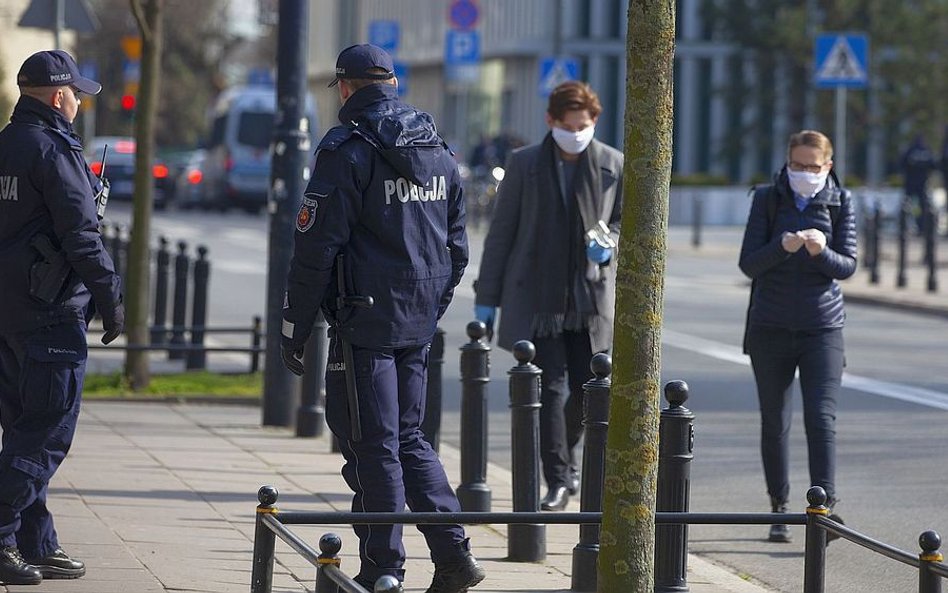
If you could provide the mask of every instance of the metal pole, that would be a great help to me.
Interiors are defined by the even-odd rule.
[[[829,511],[825,504],[827,498],[824,490],[818,486],[813,486],[807,492],[807,500],[809,504],[806,510],[807,521],[806,528],[804,579],[803,593],[824,593],[826,533],[816,522],[818,516],[827,516]]]
[[[919,538],[919,545],[922,550],[919,556],[919,572],[918,589],[919,593],[941,593],[942,589],[941,584],[942,580],[940,576],[931,572],[930,568],[933,563],[938,563],[943,562],[944,558],[942,553],[939,550],[941,543],[940,535],[935,531],[930,530],[922,533]]]
[[[425,413],[421,428],[426,440],[436,452],[440,449],[440,431],[442,415],[443,386],[444,340],[445,332],[442,328],[438,327],[433,338],[429,352],[427,375],[427,385]]]
[[[186,253],[187,243],[183,240],[178,242],[178,253],[175,258],[175,280],[173,302],[171,339],[169,344],[176,345],[183,345],[185,341],[183,328],[186,323],[188,280],[190,261]],[[168,358],[172,360],[184,359],[185,353],[181,350],[168,350]]]
[[[486,482],[487,454],[488,449],[487,408],[487,387],[489,383],[489,353],[491,349],[483,339],[486,334],[486,325],[479,321],[473,321],[467,324],[466,329],[470,342],[461,347],[460,372],[462,385],[460,434],[461,482],[456,491],[462,511],[489,512],[491,507],[491,491]]]
[[[694,195],[692,204],[693,208],[692,233],[692,246],[697,249],[701,247],[701,235],[703,220],[703,198],[699,195]]]
[[[847,91],[846,87],[837,87],[836,91],[835,112],[836,126],[833,162],[833,167],[839,180],[843,187],[846,187],[847,122]]]
[[[305,371],[301,381],[301,403],[297,414],[296,431],[296,437],[320,437],[324,433],[325,419],[325,378],[328,353],[328,338],[327,334],[328,324],[320,310],[309,339],[304,349],[304,365]]]
[[[690,465],[693,458],[694,432],[694,414],[682,405],[688,398],[688,385],[683,381],[671,381],[664,386],[665,398],[671,404],[660,412],[660,445],[657,486],[656,511],[673,512],[688,512],[690,492]],[[655,560],[655,593],[683,592],[689,590],[687,583],[688,525],[684,524],[656,525]]]
[[[539,488],[540,484],[539,449],[540,379],[542,372],[532,361],[536,353],[535,345],[525,339],[514,343],[513,354],[519,364],[508,371],[511,415],[512,485],[512,511],[538,512],[539,508]],[[510,524],[508,528],[508,560],[518,562],[537,562],[546,558],[546,526],[542,524]]]
[[[205,333],[204,329],[207,325],[207,310],[208,288],[210,269],[210,263],[207,259],[208,248],[202,245],[197,248],[198,258],[194,263],[193,271],[194,281],[191,323],[191,345],[203,347]],[[203,348],[189,351],[187,355],[186,370],[205,370],[207,354]]]
[[[280,0],[277,45],[277,111],[274,124],[273,149],[268,209],[270,214],[266,339],[262,421],[263,425],[288,426],[293,424],[299,392],[299,381],[283,366],[280,351],[282,319],[282,305],[285,293],[285,283],[293,248],[295,219],[304,187],[304,180],[310,144],[305,118],[307,40],[309,16],[307,0]]]
[[[908,220],[909,214],[909,205],[907,199],[903,199],[901,207],[899,211],[898,228],[898,253],[897,276],[897,288],[904,288],[907,283],[906,272]]]
[[[156,270],[154,316],[151,334],[151,344],[156,345],[164,344],[167,340],[166,326],[167,318],[168,293],[170,264],[171,259],[168,247],[168,239],[162,235],[159,239],[159,247],[156,259]]]
[[[251,354],[251,360],[250,373],[255,373],[259,371],[259,362],[260,354],[256,349],[260,347],[262,338],[262,320],[260,316],[254,316],[252,326],[252,341],[251,346],[255,349]]]
[[[580,511],[601,512],[605,462],[605,455],[610,399],[612,363],[608,354],[600,353],[592,357],[590,367],[595,377],[584,384],[584,438]],[[600,524],[581,524],[579,528],[579,543],[573,548],[571,591],[593,592],[597,590],[597,563],[600,544]]]
[[[882,234],[882,213],[880,204],[877,203],[874,210],[872,228],[873,228],[871,245],[872,245],[870,280],[870,284],[878,284],[880,280],[879,269],[881,251],[880,247]]]
[[[924,215],[926,222],[925,236],[926,246],[925,252],[927,268],[928,268],[927,287],[927,292],[937,292],[938,285],[937,276],[937,223],[937,213],[934,207],[929,207]]]
[[[65,27],[65,9],[64,0],[55,0],[55,17],[53,34],[54,32],[54,49],[62,49],[62,32]]]
[[[273,565],[274,561],[275,535],[263,522],[263,517],[267,514],[271,514],[277,512],[273,506],[278,498],[278,490],[272,486],[262,486],[258,491],[258,499],[260,503],[256,509],[256,515],[251,586],[251,593],[270,593],[272,589]]]

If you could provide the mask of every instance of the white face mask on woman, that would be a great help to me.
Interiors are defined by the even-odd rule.
[[[595,126],[591,125],[577,132],[567,130],[554,126],[552,129],[552,136],[559,148],[568,154],[574,155],[582,152],[588,147],[594,136],[595,130]]]
[[[813,173],[806,171],[795,171],[787,169],[788,178],[791,189],[797,194],[805,198],[811,198],[821,191],[826,184],[829,171],[825,171],[818,173]]]

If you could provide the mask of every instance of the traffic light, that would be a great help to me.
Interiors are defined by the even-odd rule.
[[[123,111],[127,114],[133,113],[136,105],[136,99],[134,95],[128,94],[124,94],[121,99],[121,107]]]

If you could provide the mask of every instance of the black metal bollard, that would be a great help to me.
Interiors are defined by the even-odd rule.
[[[694,414],[683,405],[688,398],[688,385],[683,381],[670,381],[664,388],[665,398],[671,404],[660,412],[660,442],[656,504],[656,512],[688,512],[690,492],[690,465],[693,458],[694,434]],[[657,525],[655,547],[655,593],[688,591],[687,576],[688,524],[673,525]]]
[[[251,354],[250,373],[255,373],[259,371],[260,353],[258,350],[260,348],[262,340],[262,320],[260,316],[254,316],[252,320],[251,337],[251,346],[254,350]]]
[[[941,563],[944,559],[943,555],[939,550],[941,543],[940,535],[935,531],[930,530],[922,533],[919,537],[919,545],[922,551],[919,555],[919,584],[918,589],[919,593],[941,593],[942,589],[941,585],[942,579],[941,575],[936,574],[931,571],[931,565],[935,563]]]
[[[442,413],[443,386],[444,340],[445,333],[443,329],[438,327],[433,338],[429,352],[425,413],[421,428],[426,440],[436,452],[440,449],[440,432]]]
[[[937,292],[937,276],[937,212],[932,208],[930,208],[925,216],[926,224],[926,230],[925,242],[926,246],[925,253],[928,274],[927,279],[927,292]]]
[[[806,528],[804,579],[803,593],[824,593],[825,560],[826,544],[826,532],[816,522],[818,516],[828,516],[829,510],[825,505],[827,498],[825,491],[820,486],[813,486],[808,489],[806,496],[809,504],[806,510],[807,519]]]
[[[333,533],[327,533],[320,537],[318,544],[321,553],[318,557],[318,567],[316,576],[315,589],[315,593],[338,593],[340,587],[329,576],[325,574],[323,567],[331,565],[340,568],[341,561],[338,555],[342,546],[342,542],[340,537]]]
[[[476,320],[467,324],[466,329],[470,342],[461,347],[460,366],[460,375],[462,384],[460,442],[461,482],[456,491],[462,511],[489,512],[491,508],[491,491],[486,482],[487,454],[488,449],[487,406],[487,389],[489,382],[489,353],[491,349],[483,339],[486,334],[486,325]]]
[[[210,263],[207,258],[208,248],[202,245],[198,247],[198,259],[194,262],[193,271],[194,285],[193,289],[191,315],[191,344],[201,348],[190,350],[187,354],[186,370],[205,370],[207,354],[203,348],[204,344],[205,329],[207,325],[207,310],[208,288],[210,269]]]
[[[537,353],[534,344],[525,339],[514,344],[513,353],[518,364],[508,371],[511,417],[512,485],[512,511],[538,512],[539,508],[539,488],[540,484],[539,447],[540,379],[542,372],[532,361]],[[544,560],[546,556],[546,526],[542,524],[510,524],[508,528],[508,561],[535,562]]]
[[[878,284],[880,280],[879,271],[879,267],[881,251],[880,247],[882,234],[882,215],[881,206],[877,203],[875,207],[872,226],[873,230],[871,240],[871,257],[870,280],[870,284]]]
[[[693,207],[692,232],[692,246],[695,248],[700,248],[701,244],[701,234],[703,222],[703,198],[697,195],[693,197],[692,205]]]
[[[273,565],[274,561],[275,535],[262,521],[264,515],[275,513],[277,509],[273,507],[278,498],[278,492],[275,487],[267,485],[261,487],[258,491],[258,498],[259,504],[256,509],[256,519],[253,552],[253,560],[251,586],[251,593],[270,593],[272,589]]]
[[[605,455],[610,399],[612,363],[610,355],[600,353],[593,356],[590,367],[595,377],[584,384],[584,442],[582,468],[582,478],[580,512],[601,512],[605,462]],[[579,528],[580,542],[573,548],[571,591],[593,592],[597,591],[597,564],[599,549],[600,524],[582,524]]]
[[[159,246],[156,257],[155,295],[153,324],[150,335],[150,341],[152,345],[164,344],[167,340],[167,332],[166,328],[170,263],[171,259],[168,247],[168,239],[162,235],[159,239]]]
[[[898,253],[897,276],[897,287],[901,288],[905,287],[907,283],[906,272],[908,220],[909,214],[909,206],[907,202],[903,201],[902,207],[900,209],[898,223]]]
[[[175,257],[175,280],[173,300],[172,325],[170,344],[175,345],[185,345],[184,328],[186,322],[188,279],[190,260],[186,253],[187,245],[185,241],[178,241],[178,253]],[[185,358],[184,350],[169,350],[168,358],[173,360]]]
[[[305,370],[301,383],[301,401],[297,416],[296,437],[319,437],[323,435],[325,424],[325,378],[328,355],[328,339],[327,335],[328,325],[321,311],[319,311],[310,336],[304,348],[304,366]]]
[[[115,224],[112,239],[112,255],[114,267],[117,274],[122,278],[126,278],[127,260],[127,245],[128,241],[125,226],[121,224]]]

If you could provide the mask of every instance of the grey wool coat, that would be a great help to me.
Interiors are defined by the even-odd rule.
[[[497,344],[508,351],[519,339],[533,340],[533,320],[543,291],[565,290],[564,286],[552,286],[543,271],[544,261],[552,241],[575,241],[584,245],[585,238],[541,236],[539,221],[554,207],[564,208],[552,153],[544,154],[544,142],[515,150],[508,159],[504,179],[499,187],[490,228],[486,238],[476,286],[476,304],[500,307]],[[612,235],[617,241],[621,214],[623,153],[594,139],[586,151],[594,171],[598,169],[599,188],[592,197],[577,192],[569,195],[569,199],[586,200],[580,207],[583,229],[589,229],[601,219],[609,226]],[[616,254],[602,266],[599,280],[588,281],[595,307],[595,317],[589,328],[593,353],[612,349],[615,301]]]

